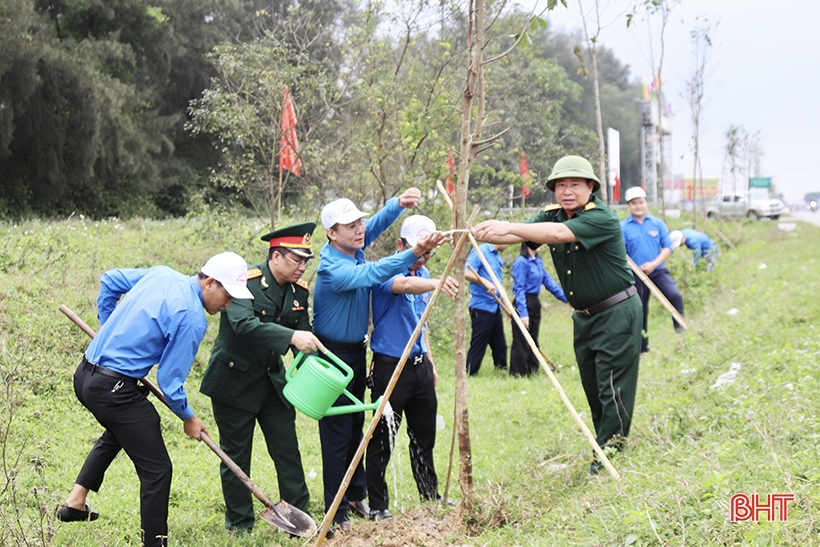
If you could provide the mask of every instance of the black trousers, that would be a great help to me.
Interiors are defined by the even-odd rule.
[[[683,316],[684,312],[683,298],[674,280],[671,276],[666,268],[656,270],[648,276],[661,292],[679,313]],[[649,288],[636,276],[635,277],[637,290],[642,302],[643,318],[642,328],[643,332],[641,351],[643,353],[649,351],[648,326],[648,320],[649,302],[651,295]],[[683,329],[682,328],[673,318],[673,326],[677,332]]]
[[[427,500],[438,499],[438,481],[433,460],[436,432],[437,400],[434,383],[433,365],[425,355],[418,364],[408,359],[389,400],[395,417],[395,429],[399,428],[403,413],[407,418],[407,430],[409,438],[409,454],[412,472],[421,498]],[[386,421],[382,416],[368,445],[366,473],[371,510],[388,509],[389,497],[385,475],[396,438],[391,436]],[[373,353],[373,377],[374,385],[371,395],[372,402],[383,395],[399,360],[385,355]]]
[[[322,453],[325,513],[330,508],[351,462],[363,437],[364,412],[325,417],[318,421]],[[330,348],[333,353],[353,369],[354,375],[346,390],[363,402],[366,384],[366,351],[363,345],[361,349],[347,350]],[[356,501],[367,499],[367,489],[364,468],[361,460],[355,470],[345,495],[338,508],[334,521],[338,523],[348,519],[349,500]],[[350,404],[350,400],[345,395],[341,395],[333,406]]]
[[[467,373],[472,376],[477,375],[489,343],[491,350],[494,364],[496,368],[503,369],[507,368],[507,346],[504,331],[502,311],[500,307],[493,313],[473,308],[469,308],[472,327],[471,342],[467,357]]]
[[[533,353],[523,334],[514,321],[512,327],[512,341],[509,367],[511,376],[528,376],[539,372],[539,361]],[[526,294],[526,302],[529,318],[529,325],[528,332],[540,349],[539,338],[541,315],[541,305],[539,294]],[[518,307],[517,301],[514,306]]]
[[[96,369],[87,370],[84,358],[74,375],[74,390],[79,401],[90,411],[105,430],[90,452],[76,480],[77,484],[97,492],[102,484],[105,472],[122,448],[134,464],[140,483],[140,507],[143,542],[145,546],[167,546],[169,497],[172,475],[172,464],[162,437],[159,416],[153,405],[147,398],[149,392],[147,388],[130,381],[122,381],[102,374]]]

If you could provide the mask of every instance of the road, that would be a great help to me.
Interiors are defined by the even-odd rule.
[[[781,221],[799,220],[819,226],[820,226],[820,212],[812,213],[808,211],[798,211],[796,212],[791,212],[788,217],[781,217]]]

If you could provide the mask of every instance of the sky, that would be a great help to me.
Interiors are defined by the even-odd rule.
[[[820,155],[820,102],[817,98],[820,81],[820,2],[789,0],[774,3],[761,0],[682,0],[673,8],[665,36],[666,48],[662,71],[664,91],[675,115],[673,133],[673,174],[691,178],[693,169],[692,128],[688,103],[683,95],[686,80],[691,77],[695,65],[690,37],[698,16],[707,18],[712,27],[713,46],[707,68],[705,105],[701,119],[700,147],[704,178],[721,178],[726,191],[733,190],[730,174],[723,177],[725,134],[731,124],[741,126],[752,134],[759,132],[764,153],[761,176],[768,176],[787,202],[802,202],[805,192],[820,191],[820,179],[817,159]],[[601,0],[602,26],[600,42],[631,68],[632,76],[647,84],[651,83],[653,70],[649,60],[650,42],[647,22],[639,17],[626,29],[626,13],[634,3],[627,0]],[[547,17],[555,28],[580,29],[579,0],[567,0],[568,9],[560,5]],[[545,0],[517,0],[525,8],[545,5]],[[659,19],[653,19],[652,28],[657,33]],[[583,2],[585,9],[593,5],[590,0]]]

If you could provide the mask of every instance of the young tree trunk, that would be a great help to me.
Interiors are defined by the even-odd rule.
[[[606,158],[604,138],[602,126],[602,116],[600,100],[599,83],[597,64],[597,58],[595,45],[593,42],[589,48],[591,59],[593,82],[593,88],[596,118],[596,128],[598,137],[599,159],[599,177],[602,183],[601,192],[605,203],[609,203],[608,182],[606,167]]]
[[[471,0],[468,21],[467,38],[467,75],[463,98],[459,162],[455,206],[455,225],[457,229],[467,229],[467,200],[469,181],[469,172],[476,155],[484,122],[484,98],[483,53],[485,45],[485,0]],[[463,499],[469,504],[474,495],[471,446],[469,431],[468,397],[466,375],[466,298],[469,291],[463,290],[458,292],[455,300],[456,320],[455,358],[456,398],[456,425],[460,458],[459,477]],[[456,277],[461,287],[466,287],[464,276],[464,265],[466,258],[466,250],[462,250],[457,260]]]

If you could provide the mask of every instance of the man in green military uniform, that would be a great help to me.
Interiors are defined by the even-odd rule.
[[[284,398],[285,372],[282,357],[291,346],[301,351],[325,350],[323,346],[311,331],[308,310],[309,289],[301,279],[310,258],[314,256],[309,242],[316,223],[305,223],[271,232],[261,238],[270,244],[268,260],[248,270],[248,287],[255,300],[237,301],[221,315],[219,332],[215,341],[209,365],[204,374],[200,391],[211,398],[214,416],[219,430],[220,446],[243,471],[250,475],[252,443],[255,423],[259,423],[276,470],[281,499],[306,512],[309,499],[295,428],[295,408]],[[251,492],[223,463],[220,470],[224,498],[226,505],[226,528],[238,532],[250,532],[254,524],[254,510]]]
[[[630,429],[637,385],[641,339],[642,309],[626,259],[625,248],[617,214],[593,194],[602,187],[588,160],[577,156],[567,156],[557,161],[546,185],[555,192],[557,204],[550,205],[525,223],[509,223],[497,221],[484,221],[473,228],[477,239],[494,243],[515,243],[523,241],[548,245],[566,298],[576,311],[573,315],[575,353],[599,445],[620,448]],[[589,472],[596,474],[601,468],[600,462],[594,460]]]

